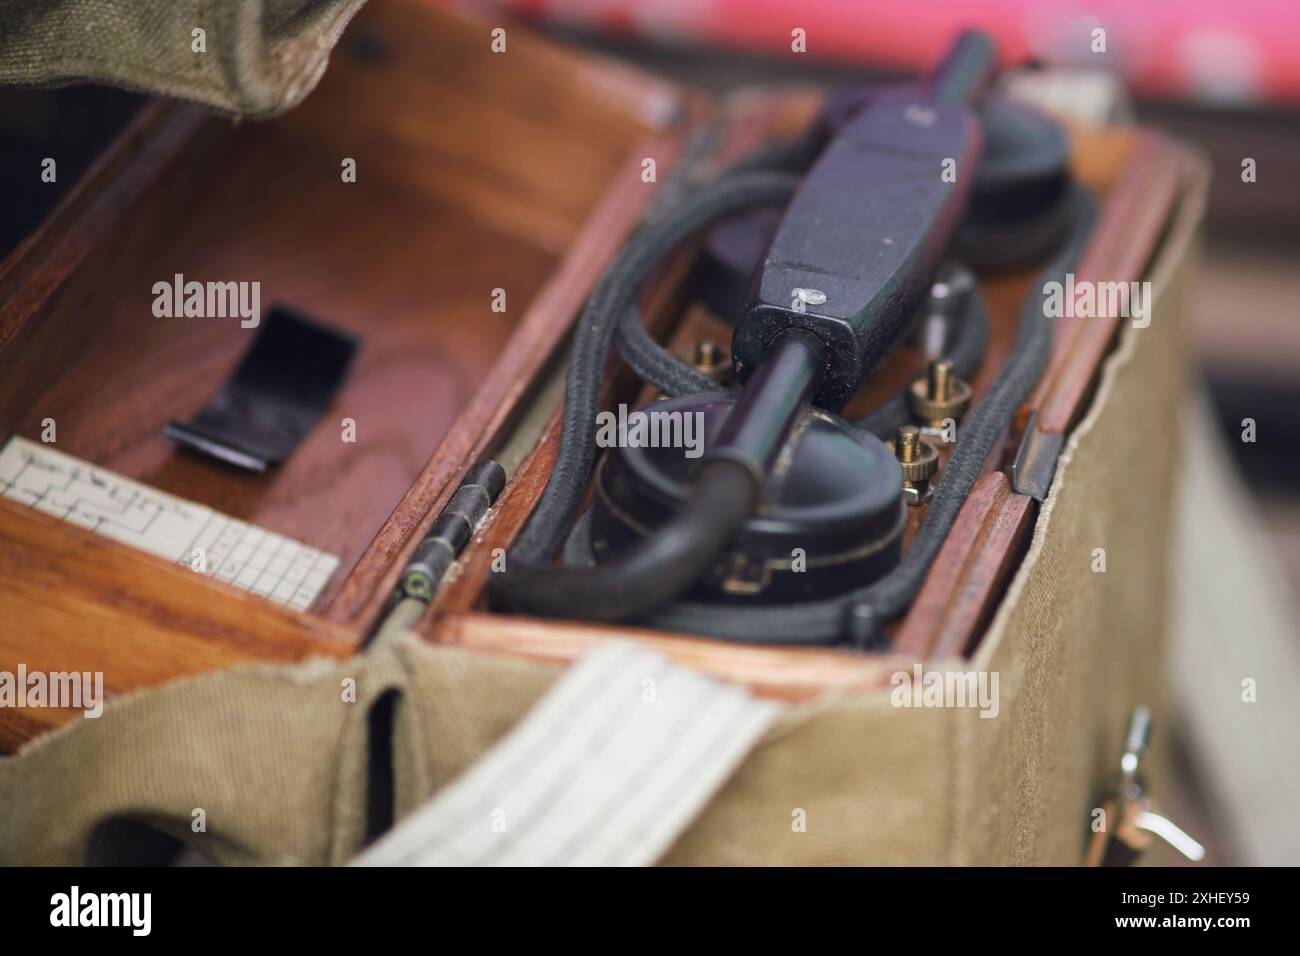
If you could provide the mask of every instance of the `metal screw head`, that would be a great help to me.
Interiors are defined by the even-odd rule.
[[[796,288],[791,291],[795,299],[802,304],[815,306],[824,304],[827,300],[826,294],[820,290],[807,288]]]
[[[427,603],[431,600],[436,586],[431,578],[425,571],[413,569],[407,571],[403,576],[400,589],[406,597],[416,598]]]
[[[911,462],[916,460],[920,436],[919,428],[911,425],[907,425],[899,428],[896,435],[896,456],[900,462]]]
[[[713,371],[722,363],[722,350],[716,342],[706,339],[697,343],[694,350],[693,363],[698,370],[707,374]]]
[[[909,505],[920,504],[930,497],[930,480],[938,470],[938,453],[934,446],[921,440],[921,430],[913,425],[904,425],[896,431],[893,443],[894,451],[901,468],[905,498]]]
[[[975,286],[974,276],[966,268],[952,263],[941,270],[932,284],[929,295],[931,306],[942,313],[947,314],[954,310]]]
[[[927,369],[928,396],[933,400],[943,401],[948,400],[953,368],[953,363],[947,359],[931,361]]]
[[[917,378],[906,393],[907,408],[915,420],[930,427],[941,427],[948,418],[959,420],[969,407],[972,393],[969,385],[954,374],[952,361],[945,359],[931,361],[927,367],[926,374]]]

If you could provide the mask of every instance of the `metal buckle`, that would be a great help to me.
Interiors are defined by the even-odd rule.
[[[1141,853],[1149,848],[1153,837],[1159,838],[1192,862],[1199,862],[1205,857],[1205,848],[1167,817],[1156,811],[1145,790],[1140,771],[1149,740],[1151,721],[1149,708],[1141,705],[1135,709],[1131,718],[1119,775],[1108,799],[1102,804],[1100,821],[1094,818],[1093,833],[1085,858],[1085,866],[1130,866]],[[1116,821],[1113,828],[1109,826],[1111,820]]]

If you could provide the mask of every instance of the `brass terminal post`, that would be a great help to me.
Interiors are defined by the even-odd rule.
[[[895,455],[902,469],[903,488],[909,505],[917,505],[928,499],[932,491],[930,481],[937,471],[939,462],[937,448],[921,439],[919,428],[908,425],[898,429],[893,444]]]
[[[959,420],[969,407],[971,396],[970,386],[954,374],[951,361],[944,359],[929,362],[926,374],[914,381],[907,394],[908,410],[923,426],[942,427],[946,419]]]

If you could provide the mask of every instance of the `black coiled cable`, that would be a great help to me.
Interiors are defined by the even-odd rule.
[[[926,518],[902,561],[894,570],[869,586],[829,599],[776,606],[742,607],[679,602],[638,618],[638,622],[662,629],[702,634],[749,643],[788,644],[820,644],[849,643],[864,648],[878,644],[884,624],[909,607],[999,436],[1038,381],[1050,357],[1053,321],[1043,309],[1045,290],[1030,294],[1021,306],[1019,332],[1015,348],[993,385],[960,429],[958,441],[928,507]],[[1034,288],[1039,290],[1075,268],[1096,221],[1096,203],[1087,191],[1077,186],[1071,198],[1071,226],[1061,247],[1037,278]]]
[[[634,552],[605,567],[574,569],[550,564],[580,507],[596,455],[595,428],[603,366],[619,319],[631,313],[642,287],[676,248],[698,230],[722,218],[754,208],[787,203],[800,182],[796,175],[773,172],[729,174],[644,226],[622,250],[594,288],[575,330],[557,461],[532,518],[507,557],[506,572],[491,581],[493,601],[513,610],[550,616],[619,620],[671,600],[691,585],[748,515],[758,489],[740,466],[719,461],[705,468],[693,490],[700,503],[689,505],[675,521],[646,538]],[[662,361],[667,354],[645,334],[629,330],[628,340],[639,342],[649,362]]]
[[[651,626],[752,643],[874,645],[885,622],[909,606],[999,435],[1039,378],[1050,353],[1051,329],[1039,296],[1031,295],[1022,308],[1019,341],[1001,374],[961,430],[960,438],[930,504],[925,522],[898,568],[873,584],[832,599],[778,606],[740,607],[669,601],[688,586],[690,577],[637,559],[613,569],[615,586],[601,594],[589,573],[564,578],[550,562],[577,516],[595,458],[595,422],[604,360],[612,341],[639,375],[671,394],[717,390],[717,384],[667,353],[644,329],[635,305],[642,286],[679,244],[703,227],[741,211],[788,202],[798,184],[797,175],[763,171],[730,173],[642,228],[620,253],[594,289],[576,330],[557,462],[533,517],[508,557],[508,573],[493,580],[493,598],[513,609],[559,617],[635,618]],[[1071,202],[1072,227],[1060,250],[1040,275],[1041,285],[1074,268],[1096,218],[1095,203],[1085,191],[1077,188]],[[745,517],[748,509],[713,509],[714,521],[698,509],[689,508],[692,522],[705,522],[693,544],[692,557],[706,563]],[[965,375],[977,366],[987,339],[987,317],[977,294],[967,311],[966,334],[954,350]],[[872,413],[861,424],[877,434],[887,434],[905,419],[900,395]]]

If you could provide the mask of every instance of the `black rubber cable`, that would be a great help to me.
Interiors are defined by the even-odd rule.
[[[560,446],[556,463],[535,511],[510,555],[530,562],[548,562],[562,541],[585,492],[595,456],[595,425],[603,367],[617,320],[635,303],[642,286],[681,242],[716,219],[746,209],[786,203],[798,185],[798,178],[787,174],[759,173],[725,178],[695,194],[690,200],[648,223],[625,246],[595,286],[576,326],[567,380]]]
[[[791,644],[828,644],[849,641],[858,646],[875,646],[885,622],[905,610],[913,599],[1003,429],[1040,378],[1050,356],[1053,320],[1043,310],[1045,290],[1028,296],[1021,308],[1018,341],[1001,373],[961,429],[956,448],[942,474],[924,522],[903,560],[892,572],[870,585],[832,599],[775,606],[743,607],[680,602],[648,614],[637,622],[661,629],[703,634],[748,643]],[[1084,189],[1075,187],[1073,221],[1063,245],[1037,279],[1034,288],[1041,290],[1049,281],[1058,281],[1077,264],[1096,220],[1096,203]]]
[[[506,586],[495,592],[500,604],[508,609],[551,616],[597,620],[620,620],[672,600],[695,584],[751,512],[758,493],[758,484],[749,470],[739,463],[728,461],[707,462],[682,510],[669,522],[642,538],[612,561],[586,567],[518,562],[515,558],[507,558]]]
[[[740,392],[712,442],[679,512],[609,561],[580,568],[561,565],[527,563],[510,567],[510,587],[499,596],[506,607],[540,614],[598,620],[622,620],[670,602],[699,580],[752,512],[762,488],[791,431],[806,410],[828,362],[822,339],[804,330],[789,329],[772,343],[768,356]]]
[[[580,572],[550,564],[577,512],[585,492],[596,454],[595,432],[603,368],[617,322],[634,306],[642,286],[683,241],[715,220],[750,208],[787,203],[799,183],[796,175],[762,172],[728,175],[643,226],[618,255],[595,286],[576,327],[567,379],[560,445],[555,466],[533,516],[508,555],[505,573],[494,576],[490,584],[494,601],[517,610],[550,615],[620,617],[673,598],[699,574],[680,584],[675,570],[641,560],[655,555],[683,568],[712,558],[747,515],[755,488],[742,493],[731,476],[737,469],[711,466],[705,469],[694,493],[714,506],[706,512],[691,506],[687,510],[697,527],[687,528],[680,519],[662,531],[669,541],[648,541],[639,553],[611,570],[612,577],[594,578],[596,571]],[[616,608],[594,591],[601,587],[616,590],[626,603]],[[688,556],[681,552],[687,546],[696,549]],[[705,478],[718,489],[703,487]]]

